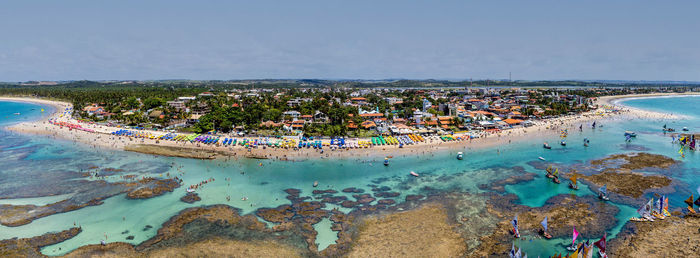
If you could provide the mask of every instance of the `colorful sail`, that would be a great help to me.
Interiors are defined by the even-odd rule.
[[[574,245],[579,234],[579,232],[577,232],[575,226],[573,227],[572,240],[573,238],[572,243],[572,245]]]
[[[593,244],[592,244],[587,240],[585,244],[584,245],[583,253],[583,257],[588,258],[592,258],[593,254]]]
[[[515,256],[514,242],[512,245],[511,251],[510,249],[509,256],[510,258],[514,258]]]
[[[558,176],[559,173],[558,168],[557,168],[553,174],[554,176]]]
[[[602,195],[607,195],[607,184],[606,184],[600,188],[599,189],[600,192],[604,194]]]
[[[639,208],[637,210],[638,214],[642,217],[647,217],[649,214],[650,208],[649,210],[646,203],[645,205],[643,205]]]
[[[516,214],[514,218],[511,222],[511,223],[513,226],[514,233],[517,235],[519,233],[518,224],[517,216]]]
[[[594,241],[594,245],[602,252],[600,253],[605,253],[606,247],[606,232],[604,235],[599,241],[595,242]]]
[[[692,210],[693,202],[693,194],[691,194],[691,196],[687,199],[684,201]]]
[[[541,223],[542,227],[543,225],[544,231],[545,233],[548,229],[548,220],[546,216],[543,221]]]
[[[572,181],[573,185],[576,185],[577,183],[577,174],[574,174],[571,178],[570,180]]]

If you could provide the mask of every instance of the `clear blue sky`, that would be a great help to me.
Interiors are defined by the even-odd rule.
[[[280,78],[375,79],[394,78],[427,79],[507,78],[510,71],[515,79],[612,79],[635,80],[681,80],[700,81],[700,1],[612,1],[573,1],[563,0],[541,1],[441,1],[283,0],[217,1],[139,0],[67,0],[57,1],[3,0],[0,5],[0,81],[106,79],[245,79]]]

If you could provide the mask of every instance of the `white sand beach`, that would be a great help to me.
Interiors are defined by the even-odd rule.
[[[601,96],[597,101],[599,108],[585,113],[543,120],[535,120],[533,126],[512,128],[494,133],[481,133],[472,139],[444,142],[437,136],[426,137],[426,141],[400,148],[396,145],[387,145],[353,149],[334,149],[326,148],[322,151],[316,149],[270,148],[246,148],[242,146],[226,146],[188,142],[150,139],[111,135],[110,133],[124,128],[80,122],[68,115],[64,115],[62,111],[73,108],[70,103],[50,100],[28,98],[0,97],[3,101],[21,101],[53,106],[57,112],[36,121],[19,123],[8,127],[9,130],[21,133],[33,134],[79,142],[96,149],[124,150],[126,146],[141,144],[185,148],[190,152],[197,151],[216,153],[219,158],[234,158],[249,157],[288,160],[299,160],[317,158],[382,158],[386,156],[423,155],[444,151],[458,151],[508,145],[507,144],[528,139],[548,137],[559,134],[561,130],[568,129],[574,130],[584,123],[586,127],[594,121],[604,120],[639,119],[678,119],[676,115],[648,111],[631,108],[616,104],[616,100],[627,98],[664,96],[684,94],[644,94],[644,95]],[[93,132],[73,129],[48,123],[49,119],[78,125]],[[168,132],[143,130],[141,131],[158,137]],[[347,139],[348,142],[364,140],[369,142],[369,139]],[[454,136],[466,136],[463,134],[455,134]],[[251,140],[256,138],[244,137]]]

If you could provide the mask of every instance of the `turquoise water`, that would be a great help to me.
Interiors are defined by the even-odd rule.
[[[316,243],[320,252],[329,246],[329,245],[334,243],[339,238],[336,232],[331,230],[331,225],[334,223],[330,219],[324,218],[318,223],[314,224],[314,229],[319,233],[316,237]]]
[[[123,194],[106,199],[103,204],[41,218],[27,225],[16,227],[0,227],[0,239],[41,235],[46,232],[64,230],[76,224],[82,226],[83,232],[71,239],[42,249],[46,255],[61,255],[83,245],[119,241],[137,244],[153,236],[160,225],[184,208],[223,203],[239,208],[246,214],[262,207],[274,207],[289,203],[283,190],[289,188],[301,189],[301,196],[310,196],[314,189],[342,189],[355,186],[371,194],[372,185],[389,187],[400,194],[395,200],[400,203],[408,194],[426,194],[437,191],[462,191],[476,193],[484,192],[478,186],[519,174],[523,171],[537,173],[535,180],[505,187],[506,191],[517,195],[521,204],[535,207],[543,205],[548,198],[560,194],[591,195],[592,191],[584,186],[580,191],[570,191],[564,182],[559,186],[542,179],[542,171],[529,165],[541,156],[554,163],[565,165],[601,158],[614,153],[632,152],[641,146],[649,152],[666,155],[683,161],[683,165],[671,175],[686,182],[688,187],[670,196],[671,209],[683,206],[682,202],[700,183],[700,159],[696,153],[686,151],[686,158],[681,158],[671,140],[660,131],[665,122],[679,130],[684,126],[698,130],[700,111],[687,108],[697,106],[699,98],[689,97],[672,99],[662,98],[628,100],[622,103],[630,106],[687,115],[687,119],[677,121],[621,120],[604,122],[604,127],[592,130],[587,124],[582,132],[570,130],[567,147],[555,146],[549,151],[540,147],[543,141],[558,143],[558,136],[510,144],[504,141],[501,147],[478,150],[464,148],[465,160],[455,160],[455,151],[417,157],[395,157],[389,167],[382,166],[382,160],[363,157],[340,160],[316,160],[300,162],[263,161],[263,167],[255,160],[224,160],[206,161],[154,156],[118,151],[97,150],[92,147],[47,137],[21,135],[0,130],[0,163],[14,165],[0,172],[0,204],[29,204],[42,205],[88,191],[84,186],[74,184],[85,179],[79,174],[90,167],[125,169],[122,174],[158,176],[168,173],[181,176],[185,185],[195,184],[209,178],[216,179],[197,191],[203,200],[190,205],[178,200],[185,194],[185,187],[178,188],[174,192],[146,200],[127,200]],[[1,126],[41,118],[38,105],[20,103],[0,102],[0,122]],[[565,251],[555,243],[568,240],[535,240],[516,242],[532,257]],[[330,221],[326,219],[314,225],[319,233],[316,241],[321,250],[334,242],[338,235],[330,229]],[[617,216],[621,223],[607,233],[615,235],[628,218],[635,215],[635,207],[617,205],[622,210]],[[37,189],[50,184],[57,196],[43,197]],[[626,129],[635,131],[640,135],[630,143],[625,143],[623,133]],[[591,147],[585,149],[582,145],[583,138],[591,139]],[[343,213],[351,210],[334,205],[327,205],[325,209],[339,208]],[[409,175],[410,170],[418,172],[421,176],[417,178]],[[336,193],[352,199],[352,193]],[[319,187],[313,188],[313,181],[319,181]],[[125,240],[128,235],[134,236],[134,240]],[[108,180],[119,181],[118,176]],[[593,239],[601,236],[585,236]]]

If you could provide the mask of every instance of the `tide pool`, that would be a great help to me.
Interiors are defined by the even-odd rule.
[[[13,165],[0,171],[0,190],[0,204],[30,204],[41,205],[63,200],[81,189],[67,187],[55,189],[58,195],[47,197],[41,195],[33,196],[42,185],[67,185],[85,179],[80,173],[92,167],[122,169],[121,175],[125,174],[160,177],[169,174],[183,179],[183,186],[161,196],[144,200],[128,200],[123,194],[106,199],[102,205],[89,207],[38,219],[29,224],[17,227],[0,226],[0,239],[37,236],[47,232],[64,230],[79,224],[84,230],[74,238],[43,248],[42,252],[47,255],[62,255],[83,245],[97,244],[101,241],[138,244],[155,235],[160,225],[183,209],[214,204],[225,204],[241,209],[243,214],[252,213],[259,208],[289,204],[284,189],[292,188],[301,189],[301,196],[312,196],[312,190],[333,189],[352,200],[352,193],[341,192],[345,188],[354,187],[371,194],[372,188],[381,186],[391,188],[386,192],[398,192],[400,196],[388,198],[402,203],[407,195],[451,191],[478,193],[486,192],[478,186],[526,172],[538,173],[534,180],[506,186],[505,191],[519,197],[520,204],[536,207],[543,205],[547,199],[558,194],[595,195],[583,184],[578,191],[569,190],[564,179],[559,186],[543,179],[544,171],[533,168],[529,163],[537,161],[540,156],[556,164],[567,165],[605,157],[612,154],[644,151],[668,156],[683,162],[672,176],[688,184],[688,189],[669,195],[671,208],[682,207],[682,201],[700,185],[700,158],[697,153],[688,151],[685,158],[680,157],[677,146],[660,129],[666,123],[679,130],[683,127],[698,128],[700,111],[687,111],[688,104],[698,106],[700,98],[691,97],[673,100],[684,105],[668,104],[669,99],[653,98],[622,101],[624,105],[688,115],[687,119],[676,121],[621,119],[602,122],[604,126],[593,129],[586,123],[582,131],[569,129],[566,147],[558,146],[558,136],[509,144],[505,141],[500,147],[475,150],[467,147],[462,150],[466,156],[461,162],[455,158],[457,150],[422,156],[395,156],[388,167],[382,166],[382,160],[363,157],[333,160],[323,159],[298,162],[266,161],[238,159],[206,161],[147,155],[129,152],[96,150],[80,144],[46,137],[22,135],[0,130],[0,163]],[[0,101],[0,110],[8,114],[0,114],[0,126],[41,118],[40,105]],[[548,241],[535,239],[531,242],[517,240],[516,245],[521,246],[531,257],[563,252],[565,239]],[[313,226],[319,233],[316,240],[320,250],[335,242],[338,234],[330,230],[331,220],[325,219]],[[180,201],[188,185],[196,184],[211,178],[215,179],[196,191],[203,200],[190,205]],[[614,236],[629,218],[635,215],[636,207],[615,204],[622,211],[615,216],[620,221],[607,235]],[[635,131],[639,135],[628,144],[623,134],[625,130]],[[335,205],[326,205],[328,210],[339,207],[344,213],[351,210]],[[546,141],[552,145],[552,150],[545,150],[540,146]],[[583,138],[591,140],[590,147],[583,147]],[[416,178],[409,175],[410,170],[422,175]],[[314,189],[313,182],[318,181],[320,185]],[[118,175],[107,180],[119,180]],[[126,236],[134,236],[133,240],[127,240]]]

